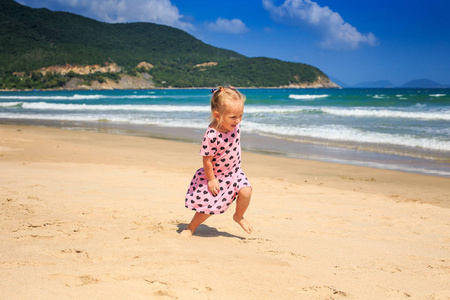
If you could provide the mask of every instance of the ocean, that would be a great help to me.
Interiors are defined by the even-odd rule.
[[[364,166],[439,176],[450,177],[450,89],[239,89],[247,97],[242,124],[242,146],[245,150],[281,156]],[[210,121],[210,111],[209,102],[211,94],[209,89],[169,89],[163,90],[65,91],[0,92],[0,124],[30,124],[59,127],[76,130],[85,130],[171,139],[194,143],[199,143]]]

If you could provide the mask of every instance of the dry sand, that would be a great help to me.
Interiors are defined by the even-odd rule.
[[[23,126],[0,125],[0,299],[310,299],[450,299],[450,179],[359,167],[275,157],[243,152],[243,167],[254,188],[253,199],[245,217],[254,225],[254,232],[249,236],[232,219],[234,204],[226,214],[210,217],[192,238],[182,238],[179,233],[191,219],[193,212],[184,207],[184,195],[194,171],[202,165],[198,145],[146,138]]]

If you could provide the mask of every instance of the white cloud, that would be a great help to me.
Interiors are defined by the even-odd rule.
[[[245,24],[239,19],[234,19],[230,20],[222,18],[219,17],[214,23],[208,23],[207,26],[210,31],[211,31],[234,34],[239,34],[244,33],[248,31]]]
[[[29,5],[33,7],[45,7],[52,10],[61,10],[71,12],[101,21],[111,23],[138,22],[149,22],[172,26],[185,30],[194,30],[194,26],[187,22],[182,21],[183,16],[179,12],[178,8],[172,4],[170,0],[39,0],[20,0],[19,2],[25,5]]]
[[[296,26],[308,26],[312,28],[321,35],[321,39],[320,45],[322,48],[336,50],[355,49],[361,44],[366,44],[372,46],[377,45],[377,39],[372,33],[362,34],[352,25],[344,21],[340,14],[332,11],[328,6],[322,7],[310,0],[286,0],[281,6],[275,6],[272,0],[262,0],[264,8],[268,11],[273,19],[278,22]]]

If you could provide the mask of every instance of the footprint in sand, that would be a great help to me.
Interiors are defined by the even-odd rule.
[[[156,289],[156,290],[154,293],[155,296],[162,297],[168,297],[177,299],[178,298],[169,291],[170,286],[169,284],[158,280],[150,279],[145,279],[144,277],[144,280],[148,283],[152,285],[152,287]]]
[[[88,254],[84,251],[83,250],[71,249],[65,249],[60,251],[61,254],[59,256],[67,258],[68,257],[72,259],[73,261],[82,262],[90,262],[92,261]]]
[[[379,289],[386,293],[391,297],[396,298],[410,298],[411,296],[411,295],[405,292],[395,289],[387,288],[379,286],[377,286]],[[429,299],[433,299],[435,298],[431,298]]]
[[[334,287],[324,286],[313,286],[309,287],[306,287],[301,289],[301,293],[305,295],[308,299],[333,299],[352,298],[350,294],[346,293],[347,292],[340,291]]]
[[[83,275],[79,276],[75,275],[59,274],[51,274],[53,275],[49,275],[49,279],[61,281],[65,286],[72,287],[82,286],[92,284],[96,284],[100,282],[100,280],[90,275]]]
[[[279,251],[273,250],[269,250],[265,252],[274,255],[289,256],[297,258],[304,261],[311,259],[309,257],[298,253],[292,252]]]
[[[258,238],[245,238],[245,239],[238,241],[241,243],[246,243],[255,242],[261,244],[267,242],[272,242],[272,241],[268,239]]]
[[[388,264],[390,265],[387,265],[383,267],[382,266],[380,270],[391,273],[397,273],[402,272],[402,269],[401,269],[397,266],[393,264]]]

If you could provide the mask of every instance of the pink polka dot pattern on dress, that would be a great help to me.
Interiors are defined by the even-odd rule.
[[[213,168],[216,178],[219,182],[220,188],[218,194],[215,196],[209,191],[206,176],[203,168],[197,170],[192,179],[185,198],[185,206],[200,213],[209,214],[220,214],[225,212],[233,201],[235,200],[240,189],[247,186],[251,186],[241,167],[240,127],[239,124],[234,130],[224,133],[217,131],[209,126],[204,136],[200,152],[201,156],[213,156]]]

